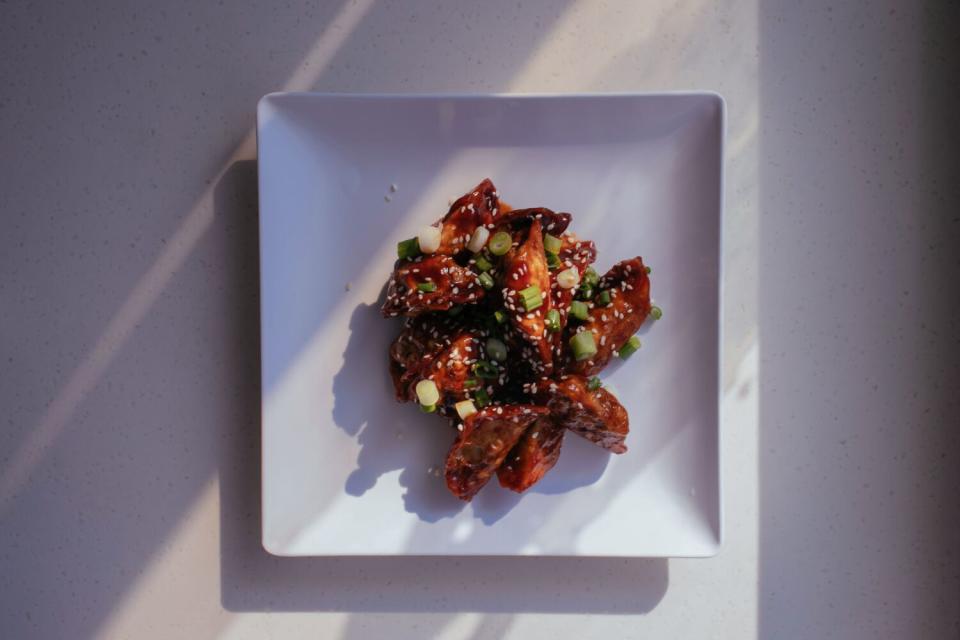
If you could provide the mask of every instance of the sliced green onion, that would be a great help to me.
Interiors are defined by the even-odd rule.
[[[440,227],[428,226],[423,228],[418,236],[418,245],[421,251],[426,254],[431,254],[437,251],[440,247],[442,235]]]
[[[585,282],[581,283],[578,293],[580,297],[585,300],[589,300],[593,298],[594,292],[594,288],[590,285]]]
[[[490,234],[488,229],[482,226],[478,226],[474,231],[466,247],[473,253],[479,253],[486,244]]]
[[[473,372],[478,378],[485,379],[496,379],[499,375],[499,369],[491,363],[486,361],[479,361],[473,365]]]
[[[463,386],[466,389],[471,389],[477,387],[480,383],[478,379],[474,378],[469,378],[464,381]]]
[[[590,358],[598,352],[592,332],[587,329],[576,334],[571,338],[569,343],[576,361],[582,361]]]
[[[554,253],[548,252],[546,254],[546,262],[549,270],[553,270],[558,269],[562,264],[558,255]]]
[[[468,399],[455,403],[455,408],[460,418],[464,419],[477,412],[476,407],[472,401]]]
[[[548,233],[543,236],[543,242],[545,251],[553,254],[557,254],[560,252],[562,245],[562,240],[559,238]]]
[[[580,275],[576,267],[571,267],[558,273],[556,277],[558,286],[564,289],[570,289],[577,286],[580,281]]]
[[[499,231],[490,238],[488,246],[491,253],[498,256],[505,255],[512,245],[512,238],[509,233],[503,231]]]
[[[491,359],[498,362],[503,362],[506,360],[508,352],[507,347],[504,342],[496,338],[490,337],[486,343],[486,350]]]
[[[560,322],[560,315],[558,309],[552,309],[546,314],[545,321],[547,329],[552,332],[560,331],[561,327]]]
[[[490,402],[490,398],[488,394],[485,389],[481,388],[474,392],[474,399],[475,403],[478,408],[482,408]]]
[[[650,274],[652,271],[651,267],[647,266],[645,266],[645,270],[647,274]]]
[[[437,287],[436,283],[432,282],[423,282],[417,284],[417,289],[421,292],[427,293],[436,291]]]
[[[655,305],[651,307],[650,315],[653,319],[657,320],[661,319],[663,314],[662,309],[658,306]]]
[[[399,242],[397,246],[397,251],[399,259],[410,259],[415,257],[420,254],[420,251],[418,239],[415,237]]]
[[[620,358],[625,360],[628,358],[640,348],[641,342],[637,336],[632,336],[619,350],[619,354]]]
[[[592,287],[596,286],[599,282],[599,275],[592,267],[588,267],[584,272],[582,277],[582,281],[588,285]]]
[[[523,306],[528,312],[540,307],[543,303],[542,293],[537,285],[532,285],[519,292]]]
[[[424,405],[420,404],[420,410],[425,413],[432,413],[436,411],[437,406],[436,404],[430,405]]]
[[[594,376],[589,379],[587,386],[588,390],[594,391],[602,387],[602,382],[598,377]]]
[[[601,306],[608,306],[611,302],[611,295],[609,290],[604,290],[599,293],[596,299],[596,303]]]
[[[589,307],[583,302],[575,300],[571,302],[569,310],[569,315],[574,318],[581,321],[586,321],[589,316]]]
[[[482,255],[481,255],[476,258],[475,263],[478,269],[482,272],[488,271],[493,268],[493,264]]]
[[[440,398],[439,391],[435,382],[429,379],[424,379],[417,383],[415,390],[419,403],[424,406],[436,405]]]
[[[499,310],[494,311],[494,318],[497,324],[503,324],[508,320],[508,316],[505,311]]]
[[[482,287],[487,290],[491,289],[495,285],[494,281],[492,277],[489,273],[484,272],[480,274],[478,280]]]

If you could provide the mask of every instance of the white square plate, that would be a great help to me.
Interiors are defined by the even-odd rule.
[[[721,97],[711,93],[550,96],[350,96],[271,93],[258,107],[262,351],[263,545],[277,555],[393,555],[710,556],[718,550],[721,533],[718,445],[720,254],[724,109]],[[387,365],[387,349],[401,321],[381,319],[378,302],[396,256],[396,243],[444,214],[449,200],[461,195],[485,177],[491,177],[504,200],[516,207],[543,206],[575,214],[571,230],[596,242],[600,273],[617,261],[640,254],[652,268],[652,295],[665,317],[642,328],[643,348],[627,362],[613,365],[602,376],[630,413],[629,451],[619,457],[568,433],[558,465],[522,497],[491,483],[468,505],[453,498],[433,470],[440,467],[454,435],[442,421],[394,401]]]

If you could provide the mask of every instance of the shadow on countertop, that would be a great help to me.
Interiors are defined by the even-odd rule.
[[[245,407],[239,414],[246,416],[224,440],[220,468],[220,506],[221,604],[230,611],[480,612],[641,613],[652,610],[663,597],[668,586],[668,561],[659,559],[540,557],[420,556],[280,558],[269,554],[261,547],[259,313],[259,299],[253,296],[238,303],[238,321],[234,326],[236,397]],[[237,264],[257,265],[256,168],[254,161],[236,162],[216,186],[216,210],[232,209],[231,217],[243,220],[244,241],[238,244]],[[361,491],[383,471],[378,467],[353,478],[353,490]],[[365,305],[354,312],[355,322],[380,320],[375,308]],[[339,407],[344,424],[362,425],[364,416],[345,415]],[[500,509],[513,507],[509,504],[492,507],[491,518]],[[343,373],[342,385],[359,372]],[[451,511],[461,508],[454,501]]]
[[[954,111],[960,102],[960,4],[935,0],[891,4],[880,11],[867,11],[855,2],[802,6],[787,0],[764,0],[759,3],[760,124],[759,321],[760,330],[759,415],[759,638],[842,637],[960,638],[960,557],[957,553],[960,475],[960,302],[958,298],[960,230],[960,127]]]

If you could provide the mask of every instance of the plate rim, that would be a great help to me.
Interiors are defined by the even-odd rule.
[[[502,558],[524,557],[529,558],[713,558],[721,551],[726,535],[723,453],[725,428],[723,414],[724,311],[725,307],[724,266],[726,191],[727,100],[720,92],[710,89],[682,89],[655,91],[576,92],[427,92],[423,93],[279,91],[265,93],[256,103],[256,151],[258,195],[258,273],[263,274],[264,255],[262,250],[264,189],[263,173],[260,169],[263,125],[273,102],[283,98],[330,100],[368,100],[372,102],[392,100],[417,101],[455,100],[459,101],[480,100],[525,100],[646,99],[697,97],[714,101],[718,116],[718,206],[717,210],[718,244],[716,271],[717,277],[717,369],[716,408],[717,528],[709,549],[700,554],[645,554],[641,555],[605,554],[529,554],[373,553],[367,554],[345,553],[292,553],[288,550],[272,548],[268,540],[265,501],[265,480],[266,476],[264,448],[266,436],[264,414],[264,390],[263,279],[258,276],[258,293],[260,297],[260,373],[261,379],[260,438],[261,546],[269,554],[280,557],[327,557],[360,558],[383,557],[437,558],[441,557]]]

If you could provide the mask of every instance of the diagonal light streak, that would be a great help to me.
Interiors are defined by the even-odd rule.
[[[30,475],[66,426],[79,405],[95,387],[160,295],[191,254],[214,222],[214,191],[218,182],[235,162],[255,157],[255,130],[249,130],[221,168],[216,173],[152,264],[139,279],[89,351],[45,410],[36,427],[31,430],[15,451],[0,475],[0,513],[7,507],[29,479]],[[374,5],[374,0],[348,0],[327,26],[303,60],[281,88],[286,91],[309,90],[329,65],[338,51]]]

